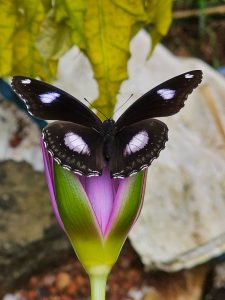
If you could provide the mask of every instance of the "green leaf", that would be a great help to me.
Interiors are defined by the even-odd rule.
[[[99,87],[99,98],[94,103],[95,106],[101,110],[108,116],[112,114],[116,100],[116,95],[119,89],[121,83],[127,76],[126,66],[129,55],[129,44],[131,36],[131,29],[129,25],[132,22],[133,16],[129,14],[124,14],[124,10],[119,7],[109,0],[101,1],[88,0],[88,9],[86,14],[85,29],[86,42],[87,44],[86,53],[92,64],[94,70],[95,78],[97,79]]]
[[[12,2],[7,0],[3,1],[4,0],[0,1],[0,23],[1,21],[0,28],[0,72],[1,76],[7,75],[11,73],[12,69],[13,55],[13,49],[11,41],[16,23],[16,18],[14,12],[14,7]]]
[[[1,76],[5,76],[17,74],[29,75],[34,77],[39,76],[46,79],[51,78],[56,71],[56,63],[51,60],[47,61],[42,58],[39,52],[35,47],[36,39],[42,22],[44,17],[44,8],[40,0],[35,0],[15,1],[9,0],[11,1],[0,1],[0,45],[0,54],[1,64],[0,68]]]
[[[167,33],[172,20],[172,1],[168,1],[158,0],[160,1],[156,1],[156,3],[157,7],[155,8],[154,13],[152,20],[153,28],[150,32],[152,43],[152,45],[150,53],[151,55],[155,47],[162,37],[166,35]]]
[[[80,261],[86,268],[93,265],[99,265],[99,260],[103,259],[102,252],[102,238],[97,225],[91,206],[84,190],[77,176],[70,172],[64,169],[56,163],[54,163],[54,170],[55,190],[58,209],[60,216],[72,245]],[[100,259],[98,256],[100,252]]]
[[[64,13],[64,17],[71,34],[71,40],[74,45],[78,46],[81,50],[85,49],[86,42],[85,38],[84,29],[84,20],[87,7],[86,8],[87,2],[88,1],[78,0],[74,1],[70,0],[63,0],[57,2],[56,6],[58,17],[59,19],[60,17],[60,12],[61,14],[61,18]]]
[[[36,47],[39,51],[42,56],[43,57],[47,60],[49,59],[58,60],[72,45],[70,38],[70,32],[68,26],[62,21],[59,22],[59,23],[55,21],[55,15],[54,10],[51,10],[47,15],[41,26],[40,32],[37,38],[36,45]]]
[[[130,55],[129,48],[130,39],[144,26],[151,24],[155,24],[155,30],[153,42],[153,47],[160,36],[165,35],[168,29],[171,19],[171,0],[161,1],[151,0],[153,1],[130,1],[108,0],[100,1],[88,0],[88,7],[85,20],[85,33],[87,44],[86,52],[93,66],[95,77],[97,79],[99,87],[99,96],[93,105],[101,110],[108,116],[112,115],[116,101],[116,96],[119,90],[121,82],[127,78],[127,63]]]
[[[18,74],[44,78],[48,80],[55,76],[58,59],[73,45],[77,45],[88,57],[92,65],[99,88],[99,96],[93,104],[108,116],[112,115],[116,102],[116,97],[122,81],[127,78],[127,63],[130,55],[129,46],[131,40],[141,28],[151,25],[152,50],[162,36],[166,34],[171,21],[171,12],[172,0],[138,0],[134,1],[126,0],[58,0],[54,1],[46,0],[26,0],[22,1],[2,0],[0,4],[0,55],[1,61],[0,72],[1,76]]]
[[[124,184],[124,190],[122,194],[121,192],[123,198],[116,214],[116,217],[108,234],[105,243],[106,252],[111,250],[109,249],[113,249],[119,253],[120,250],[125,240],[125,238],[133,225],[135,220],[138,218],[140,211],[142,207],[142,203],[144,195],[146,179],[147,174],[143,171],[138,173],[134,176],[130,177],[128,184]]]

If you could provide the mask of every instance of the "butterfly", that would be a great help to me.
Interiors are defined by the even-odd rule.
[[[122,178],[130,176],[148,167],[154,159],[158,157],[161,150],[165,148],[165,144],[168,139],[168,129],[165,123],[153,118],[169,116],[179,112],[188,96],[198,85],[202,79],[202,71],[198,70],[194,70],[180,75],[168,80],[149,91],[137,100],[115,121],[111,117],[102,122],[93,111],[73,96],[56,87],[35,79],[21,76],[14,76],[11,83],[13,89],[24,101],[30,114],[38,118],[46,120],[58,120],[47,125],[43,130],[43,140],[48,151],[53,157],[56,162],[66,169],[78,174],[85,176],[100,176],[105,166],[110,170],[111,178]]]

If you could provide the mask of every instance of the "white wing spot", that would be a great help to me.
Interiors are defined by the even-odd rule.
[[[161,89],[157,91],[157,95],[158,94],[165,100],[169,100],[173,98],[176,92],[175,90],[167,89]]]
[[[20,81],[24,84],[30,84],[31,82],[31,80],[29,79],[24,79]]]
[[[194,75],[192,74],[187,73],[186,75],[185,73],[185,78],[189,79],[194,77]]]
[[[90,155],[90,150],[88,146],[84,140],[78,135],[72,132],[69,132],[65,134],[64,141],[66,146],[71,150],[78,153]]]
[[[148,144],[149,138],[148,133],[145,131],[143,130],[141,131],[135,135],[133,137],[128,144],[127,144],[123,154],[126,156],[141,150],[142,149]]]
[[[42,94],[39,95],[40,99],[43,103],[47,103],[45,104],[51,103],[59,97],[60,97],[60,94],[56,92],[50,92]]]

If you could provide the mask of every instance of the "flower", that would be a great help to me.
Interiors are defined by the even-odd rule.
[[[59,223],[68,236],[75,251],[80,261],[89,275],[91,279],[92,296],[96,294],[93,299],[104,299],[102,290],[106,282],[107,275],[116,261],[120,251],[129,231],[135,222],[142,206],[147,172],[143,171],[131,177],[120,179],[111,179],[108,169],[104,169],[102,176],[86,177],[77,175],[65,169],[56,163],[46,149],[43,140],[41,142],[47,183],[54,212]],[[102,288],[98,287],[102,284]]]

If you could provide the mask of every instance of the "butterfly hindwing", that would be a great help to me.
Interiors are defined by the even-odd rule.
[[[83,176],[100,176],[105,167],[109,168],[111,177],[116,178],[122,178],[130,176],[148,167],[154,159],[158,157],[161,150],[163,149],[168,138],[168,130],[166,125],[162,122],[153,118],[168,116],[175,114],[184,106],[184,103],[188,96],[198,85],[202,79],[202,71],[198,70],[193,70],[175,77],[157,86],[145,94],[132,104],[121,116],[115,123],[111,118],[103,122],[86,106],[77,99],[58,88],[38,80],[20,76],[13,77],[12,84],[13,89],[25,102],[30,113],[39,118],[46,120],[60,120],[47,125],[43,130],[43,138],[46,148],[56,161],[65,168]]]
[[[56,161],[66,169],[73,171],[75,173],[86,176],[94,176],[101,175],[103,169],[105,165],[102,148],[103,144],[102,136],[98,132],[91,128],[85,127],[74,123],[61,121],[57,121],[50,124],[43,129],[43,138],[47,149]]]
[[[162,122],[158,120],[152,119],[148,119],[150,120],[145,120],[126,127],[117,133],[115,137],[115,150],[112,158],[109,164],[111,176],[115,178],[120,178],[127,177],[134,174],[143,169],[149,166],[154,159],[158,157],[161,150],[164,149],[166,141],[168,140],[168,129],[166,125]]]
[[[23,99],[26,104],[28,111],[33,115],[38,118],[46,120],[60,120],[74,122],[81,125],[91,127],[98,129],[100,128],[102,123],[98,117],[86,106],[81,102],[71,95],[60,89],[56,87],[41,81],[34,79],[26,77],[20,76],[15,76],[12,80],[11,84],[14,91]]]
[[[202,79],[202,71],[198,70],[194,70],[180,75],[173,78],[157,86],[142,96],[131,105],[121,116],[116,123],[118,128],[124,127],[140,121],[146,119],[157,117],[163,117],[172,115],[178,112],[184,105],[184,103],[188,96],[198,85]]]

